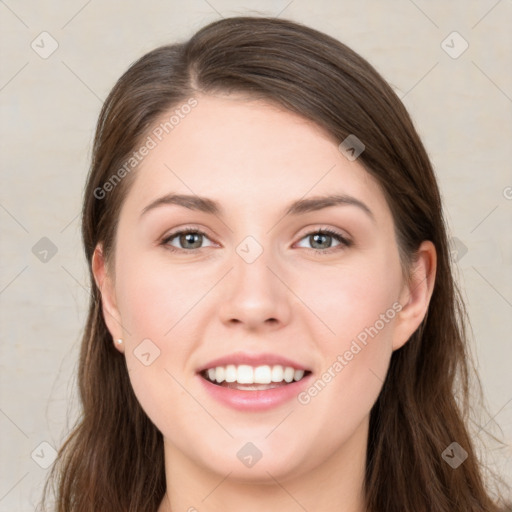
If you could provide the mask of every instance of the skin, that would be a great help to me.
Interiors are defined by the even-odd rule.
[[[369,413],[380,392],[392,352],[406,343],[426,314],[435,279],[436,255],[432,242],[422,242],[409,284],[403,279],[391,212],[378,184],[357,160],[351,162],[338,150],[338,142],[309,120],[270,104],[233,95],[197,95],[198,105],[144,158],[121,209],[112,272],[98,244],[93,259],[93,271],[102,295],[104,316],[118,350],[125,354],[132,386],[142,407],[164,436],[167,494],[158,512],[195,510],[216,512],[278,510],[283,512],[305,510],[360,512],[364,511],[363,485]],[[402,308],[306,406],[294,399],[265,412],[241,412],[218,403],[205,392],[196,373],[197,368],[215,358],[241,350],[254,353],[269,352],[290,357],[311,368],[318,379],[366,327],[371,326],[398,301]],[[375,219],[354,205],[334,206],[294,216],[282,213],[293,200],[334,193],[348,194],[367,204]],[[224,217],[196,211],[177,205],[160,206],[141,216],[141,211],[156,198],[171,192],[204,196],[217,200],[225,211]],[[248,235],[254,237],[264,251],[253,263],[247,263],[235,250]],[[167,243],[178,250],[172,253],[161,241],[178,228],[190,227],[206,231],[208,236],[187,242],[178,236]],[[161,354],[147,367],[133,353],[144,338],[159,348]],[[262,458],[249,469],[235,455],[249,441],[263,453]],[[310,235],[327,226],[354,242],[347,247],[331,237],[316,243]]]

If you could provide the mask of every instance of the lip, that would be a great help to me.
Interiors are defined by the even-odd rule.
[[[255,354],[237,352],[210,361],[198,369],[197,372],[199,373],[205,370],[219,366],[236,365],[246,364],[254,367],[266,365],[270,366],[275,365],[289,366],[300,370],[311,371],[311,369],[295,361],[276,354],[267,353]]]
[[[209,395],[222,404],[240,411],[253,412],[264,411],[276,407],[293,399],[310,384],[313,374],[311,373],[299,380],[282,386],[266,390],[240,390],[228,388],[215,384],[198,374],[195,376],[201,381],[202,385]]]

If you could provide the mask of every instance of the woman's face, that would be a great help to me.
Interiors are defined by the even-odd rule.
[[[402,275],[391,213],[379,185],[356,160],[349,160],[323,131],[312,123],[288,111],[236,96],[198,96],[198,104],[173,127],[151,138],[157,142],[141,162],[121,210],[116,240],[115,273],[102,284],[106,320],[114,339],[121,337],[133,390],[150,419],[163,434],[167,451],[205,469],[246,480],[267,480],[269,473],[281,481],[312,470],[333,456],[344,456],[366,442],[368,415],[381,389],[392,351],[404,343],[420,323],[423,310],[408,313],[409,292]],[[239,390],[207,382],[198,370],[221,366],[233,380],[242,381],[255,373],[263,380],[282,380],[278,364],[311,371],[303,380],[282,383],[271,391]],[[327,196],[340,196],[342,202],[313,203]],[[187,200],[173,200],[172,195],[188,196]],[[317,233],[327,228],[338,235]],[[221,379],[222,369],[211,375]],[[95,274],[102,281],[100,269]]]

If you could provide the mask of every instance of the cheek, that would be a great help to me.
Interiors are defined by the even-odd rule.
[[[335,266],[318,265],[313,272],[311,268],[293,272],[292,280],[294,293],[304,302],[309,325],[326,341],[327,350],[331,352],[344,349],[358,334],[364,343],[366,327],[374,333],[373,325],[379,332],[383,331],[381,338],[388,337],[397,310],[392,308],[399,296],[401,284],[401,268],[397,257],[390,250],[389,253],[370,253],[362,256],[358,254],[348,257],[342,264]]]
[[[167,265],[163,259],[152,259],[141,253],[132,255],[119,262],[118,267],[120,279],[117,286],[118,306],[126,330],[135,336],[162,339],[172,330],[174,325],[192,309],[200,296],[201,287],[195,273]]]
[[[305,301],[319,317],[321,322],[316,321],[314,329],[317,346],[322,356],[322,365],[314,382],[298,399],[299,403],[323,419],[317,424],[323,424],[341,437],[347,436],[366,416],[377,398],[383,384],[392,352],[392,335],[397,315],[401,308],[398,301],[401,279],[401,269],[397,259],[377,258],[373,261],[366,260],[360,265],[353,265],[344,269],[324,269],[316,274],[316,279],[309,279],[302,290],[304,294],[309,290]],[[313,431],[311,435],[319,435]]]
[[[195,331],[191,324],[198,320],[197,316],[201,309],[198,301],[206,292],[211,281],[198,279],[197,273],[184,271],[177,266],[171,267],[161,258],[149,258],[147,253],[131,250],[128,257],[119,258],[116,268],[117,281],[116,288],[118,306],[124,331],[126,362],[133,390],[141,406],[158,427],[174,424],[190,416],[190,422],[198,412],[193,402],[180,383],[185,384],[183,374],[195,345]]]

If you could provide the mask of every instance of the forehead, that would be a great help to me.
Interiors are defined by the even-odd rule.
[[[271,204],[280,210],[283,205],[304,197],[331,194],[350,195],[373,205],[372,210],[387,209],[385,199],[375,179],[357,161],[349,161],[338,149],[339,142],[315,123],[287,110],[260,100],[252,100],[236,95],[198,95],[196,106],[172,124],[166,123],[178,105],[157,120],[150,135],[155,143],[136,170],[135,179],[127,198],[141,208],[158,197],[170,193],[195,194],[214,198],[223,204],[260,211]]]

